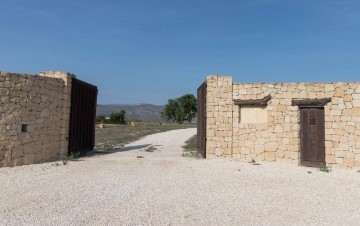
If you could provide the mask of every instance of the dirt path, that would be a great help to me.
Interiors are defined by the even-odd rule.
[[[196,132],[195,129],[183,129],[149,136],[113,153],[95,155],[64,166],[54,166],[50,163],[21,167],[0,169],[0,225],[7,225],[160,225],[304,225],[357,225],[360,220],[360,174],[354,171],[336,170],[330,173],[323,173],[316,169],[273,163],[262,163],[258,165],[225,160],[207,160],[181,157],[181,145]],[[152,152],[139,151],[151,143],[158,149]],[[145,158],[135,158],[140,155]]]

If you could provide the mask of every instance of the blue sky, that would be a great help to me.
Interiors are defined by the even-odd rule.
[[[336,0],[186,0],[177,1],[161,0],[35,0],[0,0],[0,70],[36,74],[41,71],[52,70],[67,71],[77,74],[78,78],[97,85],[99,89],[98,103],[106,104],[115,103],[142,103],[165,104],[168,99],[195,92],[206,76],[211,74],[232,75],[237,82],[359,81],[360,75],[360,0]]]

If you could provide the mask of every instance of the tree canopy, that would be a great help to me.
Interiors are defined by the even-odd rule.
[[[182,123],[185,121],[191,122],[196,116],[197,112],[197,101],[196,97],[192,94],[186,94],[182,96],[174,99],[169,99],[167,104],[165,106],[163,111],[161,115],[165,120],[169,121],[171,120],[175,122]]]
[[[125,110],[122,110],[118,112],[112,112],[110,116],[110,122],[116,124],[126,124],[125,118],[125,114],[126,114]]]

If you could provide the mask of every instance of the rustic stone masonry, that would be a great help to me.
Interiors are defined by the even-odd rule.
[[[39,75],[20,74],[4,72],[0,72],[0,99],[1,103],[0,110],[1,117],[0,124],[0,167],[5,166],[16,166],[41,162],[58,159],[68,154],[69,119],[70,115],[71,89],[71,79],[74,75],[64,72],[43,72]]]
[[[300,141],[300,107],[293,104],[292,100],[303,99],[320,100],[326,98],[331,101],[324,105],[325,135],[325,164],[337,167],[360,168],[360,83],[351,82],[321,83],[233,83],[230,76],[208,76],[206,81],[207,85],[206,100],[206,157],[210,159],[220,157],[236,159],[247,161],[272,161],[296,164],[301,164]],[[259,100],[269,95],[272,97],[265,106],[259,107],[254,106],[236,105],[233,100]],[[258,122],[251,121],[255,118],[259,118]]]
[[[231,77],[227,77],[209,76],[207,80],[206,110],[206,118],[207,122],[206,129],[207,138],[206,149],[207,157],[211,158],[215,156],[231,157],[232,151],[232,139],[233,135],[232,120],[233,105],[232,100],[232,91],[233,93],[232,79]]]

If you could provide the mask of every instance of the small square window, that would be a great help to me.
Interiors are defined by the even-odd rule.
[[[22,124],[21,129],[22,132],[28,132],[28,125],[26,124]]]

